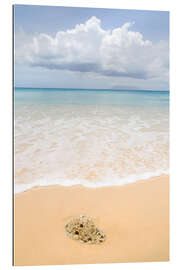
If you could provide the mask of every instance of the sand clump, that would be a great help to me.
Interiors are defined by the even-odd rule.
[[[65,230],[67,235],[72,239],[79,241],[83,243],[94,244],[98,244],[104,242],[106,238],[106,236],[104,232],[96,226],[91,218],[85,215],[81,215],[81,216],[74,218],[68,222],[65,226]]]

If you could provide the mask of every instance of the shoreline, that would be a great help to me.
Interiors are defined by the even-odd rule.
[[[82,187],[93,189],[99,188],[118,187],[122,187],[126,185],[133,184],[137,182],[147,181],[155,178],[162,177],[169,177],[169,172],[164,172],[160,174],[158,172],[156,175],[152,175],[148,173],[147,175],[145,174],[142,176],[138,178],[131,177],[123,178],[121,180],[122,183],[118,184],[112,183],[114,184],[105,182],[104,186],[103,184],[102,186],[102,182],[92,182],[86,180],[83,184],[82,182],[84,181],[77,181],[80,183],[73,183],[76,180],[72,180],[72,183],[70,184],[68,186],[66,182],[66,184],[58,183],[48,184],[44,185],[40,183],[36,184],[14,184],[14,193],[15,196],[22,193],[39,188],[45,188],[57,186],[62,187],[73,187],[77,186]],[[22,186],[24,185],[28,186],[29,185],[31,187],[24,189],[21,190],[23,191],[15,191],[17,189],[16,185]]]
[[[14,258],[15,266],[26,265],[49,265],[95,263],[145,262],[156,261],[169,261],[169,176],[164,175],[145,180],[141,180],[121,186],[113,186],[93,188],[89,188],[79,185],[66,187],[57,185],[44,187],[35,187],[29,190],[14,195],[15,211],[14,216],[15,220],[14,225]],[[88,245],[80,243],[67,237],[64,230],[64,225],[68,220],[81,214],[85,214],[92,217],[96,225],[106,232],[107,238],[104,243],[97,245]]]

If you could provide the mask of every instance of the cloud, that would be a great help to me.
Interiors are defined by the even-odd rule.
[[[90,73],[103,77],[132,78],[144,80],[163,77],[168,79],[168,73],[169,69],[168,65],[169,59],[169,52],[168,43],[164,41],[154,44],[148,40],[144,40],[143,36],[140,32],[131,31],[130,29],[134,23],[126,23],[120,27],[112,30],[113,31],[103,30],[101,26],[101,21],[97,18],[93,16],[83,24],[76,25],[72,30],[62,31],[57,32],[55,37],[43,33],[37,34],[29,35],[22,31],[16,33],[15,38],[15,59],[16,63],[37,67],[43,67],[52,70],[65,70],[73,72]]]

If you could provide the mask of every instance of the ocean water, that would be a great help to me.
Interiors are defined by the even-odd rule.
[[[89,187],[98,187],[105,186],[122,185],[145,179],[163,174],[168,174],[169,166],[169,92],[147,91],[89,90],[61,89],[45,89],[15,88],[14,93],[15,137],[14,135],[15,147],[15,169],[14,173],[15,179],[15,193],[22,192],[35,186],[59,185],[68,186],[80,184]]]

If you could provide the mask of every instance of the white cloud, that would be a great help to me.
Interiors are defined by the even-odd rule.
[[[111,31],[103,30],[101,26],[101,22],[97,17],[92,17],[83,24],[77,25],[71,30],[57,32],[55,37],[45,34],[40,34],[28,35],[22,31],[15,34],[15,59],[16,63],[25,64],[32,66],[39,66],[49,69],[62,70],[66,70],[74,72],[85,72],[90,74],[94,74],[105,77],[123,78],[148,79],[161,78],[168,80],[168,69],[169,54],[168,43],[162,41],[157,44],[153,44],[150,40],[144,40],[142,33],[131,31],[130,29],[133,24],[128,22],[118,28],[114,29]]]

